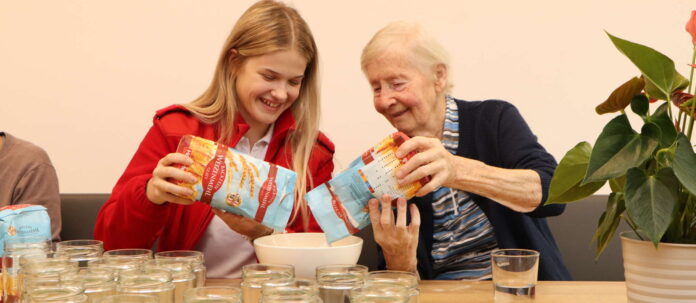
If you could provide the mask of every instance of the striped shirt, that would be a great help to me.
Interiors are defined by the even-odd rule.
[[[434,201],[433,205],[434,227],[432,255],[434,260],[434,269],[437,274],[436,279],[447,280],[461,279],[472,280],[491,279],[490,252],[497,247],[497,244],[492,226],[485,214],[475,203],[467,192],[446,187],[439,187],[433,194]],[[443,145],[450,153],[455,154],[458,147],[459,137],[459,124],[458,109],[455,101],[452,97],[446,96],[446,109],[442,140]]]

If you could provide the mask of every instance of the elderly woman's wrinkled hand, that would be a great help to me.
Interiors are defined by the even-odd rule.
[[[417,153],[401,167],[396,172],[397,181],[400,184],[408,184],[429,176],[431,177],[430,181],[421,188],[416,194],[416,196],[423,196],[433,191],[439,187],[453,182],[455,175],[455,156],[448,152],[438,138],[415,136],[402,144],[396,152],[397,158],[402,158],[412,152]]]
[[[386,261],[387,269],[392,270],[399,270],[415,272],[417,263],[416,258],[416,251],[418,243],[420,222],[420,215],[418,209],[415,204],[410,205],[411,222],[407,226],[407,204],[404,198],[397,199],[397,210],[396,221],[392,209],[392,201],[391,196],[384,194],[379,202],[377,199],[371,199],[368,204],[371,222],[375,240],[382,248]]]

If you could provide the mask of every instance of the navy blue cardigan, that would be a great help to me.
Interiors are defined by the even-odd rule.
[[[487,198],[472,194],[473,199],[486,215],[493,227],[499,248],[522,248],[540,251],[539,280],[570,280],[571,276],[564,264],[561,255],[546,221],[545,217],[559,215],[564,211],[565,205],[555,205],[543,206],[543,202],[547,199],[549,184],[557,164],[553,157],[538,143],[536,137],[515,107],[510,103],[498,100],[478,101],[467,101],[457,100],[459,115],[459,143],[457,155],[481,161],[490,166],[512,169],[532,169],[539,174],[543,191],[542,204],[530,213],[519,213]],[[421,222],[419,242],[417,250],[418,270],[422,279],[433,279],[439,274],[433,270],[433,259],[431,254],[433,241],[433,221],[432,194],[423,197],[411,199],[408,203],[417,203],[421,216]],[[385,267],[383,258],[380,266]]]

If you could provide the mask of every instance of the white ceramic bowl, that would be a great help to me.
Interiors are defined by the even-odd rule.
[[[335,242],[330,246],[326,243],[325,233],[287,233],[285,234],[278,234],[261,237],[254,241],[254,246],[256,251],[256,255],[260,263],[275,264],[289,264],[295,266],[295,273],[297,277],[308,278],[314,278],[315,274],[315,270],[317,266],[330,264],[356,264],[359,258],[361,252],[363,241],[360,237],[350,236]]]

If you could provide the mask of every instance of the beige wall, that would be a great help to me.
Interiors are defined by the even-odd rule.
[[[303,14],[313,31],[320,49],[323,105],[322,128],[337,145],[337,172],[368,147],[393,130],[372,108],[370,90],[359,68],[359,52],[375,31],[391,21],[403,19],[419,21],[438,37],[451,53],[456,97],[470,100],[496,98],[508,100],[517,105],[544,145],[558,159],[580,140],[594,141],[601,128],[611,117],[594,115],[593,106],[605,99],[614,87],[638,73],[610,43],[603,30],[627,39],[652,46],[673,58],[682,74],[687,74],[687,61],[691,59],[690,38],[683,27],[696,3],[692,1],[599,0],[579,1],[393,1],[371,0],[335,1],[297,0],[291,3]],[[0,129],[37,143],[47,150],[57,168],[62,192],[109,192],[124,169],[148,128],[155,110],[173,103],[187,102],[202,92],[209,82],[219,49],[236,19],[253,1],[150,1],[136,0],[114,1],[77,0],[69,1],[0,1]]]

